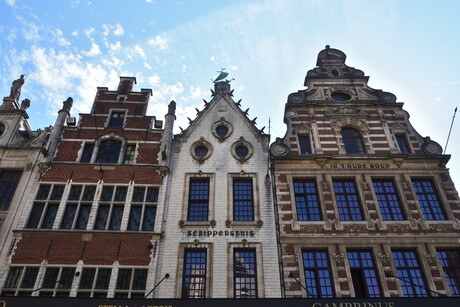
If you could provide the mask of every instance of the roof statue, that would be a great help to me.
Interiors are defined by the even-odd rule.
[[[216,71],[220,74],[218,76],[214,81],[213,79],[214,87],[214,91],[216,94],[221,90],[230,91],[230,82],[235,79],[229,79],[231,80],[225,79],[229,74],[229,73],[224,71],[225,69],[226,68],[222,68],[220,71]]]
[[[25,80],[25,76],[23,75],[21,75],[19,79],[13,81],[12,83],[10,95],[9,97],[14,99],[14,101],[18,102],[20,95],[22,86],[23,86]]]

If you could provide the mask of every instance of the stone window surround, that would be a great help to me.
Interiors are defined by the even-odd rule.
[[[398,124],[395,124],[390,128],[392,140],[389,140],[389,142],[393,142],[398,151],[398,153],[401,153],[398,142],[397,143],[396,136],[399,135],[403,135],[405,138],[406,144],[410,153],[414,153],[414,148],[413,148],[409,138],[408,129]]]
[[[339,150],[339,155],[347,155],[341,133],[342,128],[348,127],[356,129],[361,135],[363,143],[365,153],[359,155],[370,154],[375,154],[371,141],[370,142],[369,128],[365,120],[360,118],[346,117],[347,118],[331,119],[331,125],[334,131],[334,135],[337,141],[337,145]]]
[[[137,142],[133,143],[128,142],[126,139],[112,132],[112,133],[105,135],[101,136],[93,142],[91,140],[90,142],[84,141],[82,142],[81,147],[78,153],[77,161],[80,162],[82,158],[84,150],[86,144],[94,144],[94,146],[90,161],[89,163],[94,164],[99,162],[96,162],[99,150],[100,143],[106,141],[113,140],[121,142],[121,148],[119,154],[118,160],[116,164],[123,164],[123,162],[127,145],[135,145],[136,147],[135,155],[134,157],[133,164],[136,164],[137,157],[139,152],[138,150],[138,146]],[[107,163],[102,163],[105,164]]]
[[[116,129],[120,129],[120,127],[109,127],[110,121],[114,112],[121,113],[121,112],[125,112],[125,115],[123,124],[121,128],[122,129],[126,127],[127,117],[128,109],[124,108],[110,108],[109,111],[109,113],[105,123],[104,124],[104,128]]]
[[[211,127],[211,131],[214,137],[215,137],[221,142],[228,138],[233,132],[233,128],[231,124],[227,121],[226,121],[224,117],[221,117],[219,121],[215,122]],[[227,134],[223,137],[219,136],[216,131],[216,128],[220,126],[225,126],[228,130]]]
[[[227,249],[228,250],[227,257],[227,269],[228,267],[227,276],[227,298],[234,298],[234,269],[233,265],[234,261],[234,249],[251,249],[255,250],[256,255],[257,275],[257,298],[263,298],[264,290],[264,278],[263,271],[264,273],[262,254],[262,243],[258,242],[247,242],[244,238],[241,242],[237,242],[233,243],[227,242]]]
[[[184,261],[185,249],[197,249],[206,250],[206,284],[205,297],[210,299],[211,295],[212,286],[213,266],[212,268],[213,260],[213,243],[202,243],[195,239],[195,242],[189,243],[179,243],[179,252],[176,271],[177,271],[177,277],[175,283],[175,298],[181,298],[182,292]]]
[[[260,227],[264,223],[261,221],[260,208],[259,186],[258,177],[258,173],[244,173],[243,171],[239,173],[228,173],[227,178],[227,196],[228,198],[227,215],[226,227],[235,226],[255,226]],[[233,183],[234,179],[252,179],[253,199],[254,221],[233,221],[233,202],[234,204],[233,195]]]
[[[199,164],[201,164],[211,156],[213,152],[213,148],[212,144],[204,139],[204,137],[200,137],[200,139],[192,144],[190,148],[190,154],[194,160],[195,159]],[[202,146],[206,147],[208,151],[204,157],[198,157],[195,152],[195,151],[198,146]]]
[[[215,211],[214,207],[215,197],[215,173],[203,173],[200,171],[197,173],[186,173],[184,179],[184,188],[181,214],[181,218],[179,222],[179,225],[181,228],[187,226],[194,226],[215,227]],[[189,203],[190,181],[192,178],[201,179],[209,178],[209,192],[208,217],[208,221],[187,221]]]
[[[243,136],[241,136],[238,141],[237,141],[231,145],[231,147],[230,151],[233,157],[241,163],[244,163],[251,158],[254,153],[254,149],[253,145],[245,140]],[[236,152],[236,150],[238,146],[243,146],[247,148],[248,150],[248,154],[244,157],[239,157]]]

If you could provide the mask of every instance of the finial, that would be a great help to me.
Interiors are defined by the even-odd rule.
[[[331,48],[329,47],[331,46],[327,45],[326,44],[325,49],[329,50]]]

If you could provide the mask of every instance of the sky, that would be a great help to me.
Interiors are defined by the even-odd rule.
[[[284,105],[289,94],[304,89],[303,83],[307,71],[315,67],[318,53],[327,45],[345,52],[347,57],[346,65],[365,71],[371,87],[394,93],[409,113],[412,125],[423,136],[429,136],[444,148],[455,109],[459,104],[460,72],[460,40],[457,35],[460,28],[460,1],[389,0],[385,1],[293,0],[235,1],[182,0],[178,1],[154,0],[113,1],[81,0],[43,1],[39,0],[0,0],[0,95],[9,96],[11,83],[22,74],[27,75],[20,99],[30,98],[29,121],[33,129],[43,128],[53,124],[63,101],[70,95],[74,100],[71,116],[89,112],[98,86],[116,90],[120,76],[135,76],[137,80],[136,90],[151,88],[153,92],[147,113],[162,119],[167,112],[167,105],[173,99],[177,102],[175,133],[188,126],[187,117],[195,118],[195,108],[203,109],[203,99],[211,100],[212,80],[223,67],[233,80],[234,100],[242,99],[242,109],[250,108],[249,118],[256,118],[258,128],[270,126],[271,140],[285,135],[286,127],[283,121]],[[460,121],[456,118],[446,153],[453,155],[448,164],[454,183],[460,184]]]

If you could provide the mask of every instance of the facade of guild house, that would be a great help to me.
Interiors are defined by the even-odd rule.
[[[284,119],[288,129],[285,136],[276,140],[270,147],[272,168],[279,219],[285,298],[442,297],[460,296],[460,202],[446,165],[450,156],[442,154],[442,148],[428,137],[421,136],[409,123],[409,115],[393,94],[368,87],[368,77],[362,71],[345,65],[346,56],[342,51],[327,47],[318,54],[317,66],[307,72],[304,85],[308,88],[289,95],[285,107]]]
[[[18,224],[18,219],[24,207],[24,201],[32,186],[39,176],[39,169],[40,163],[44,162],[48,150],[47,142],[51,132],[50,128],[33,131],[30,126],[28,120],[29,117],[26,110],[30,105],[30,100],[25,99],[19,104],[20,91],[24,83],[24,76],[13,82],[10,95],[3,98],[3,103],[0,107],[0,260],[2,264],[0,267],[0,276],[4,276],[7,272],[7,267],[3,265],[4,261],[11,251],[11,242],[14,236],[12,230],[16,228]]]
[[[165,214],[166,226],[164,234],[164,241],[159,250],[159,277],[170,275],[157,289],[159,298],[281,298],[280,274],[274,208],[269,170],[269,136],[255,126],[255,120],[248,119],[248,110],[242,111],[241,103],[233,100],[229,81],[224,79],[228,74],[223,71],[214,84],[213,98],[210,102],[206,102],[203,110],[198,110],[195,118],[190,120],[189,127],[173,137],[173,158]]]
[[[168,178],[172,130],[175,117],[175,102],[171,103],[163,130],[163,122],[152,116],[146,116],[151,90],[142,88],[140,92],[132,90],[137,80],[132,77],[121,77],[117,91],[111,91],[103,87],[98,88],[90,114],[81,114],[78,122],[68,115],[73,102],[70,98],[64,102],[48,141],[46,158],[41,162],[38,174],[28,181],[27,191],[20,200],[22,210],[16,214],[14,228],[9,230],[14,236],[7,244],[8,254],[2,259],[1,296],[77,297],[98,298],[143,298],[154,285],[162,225],[163,203],[165,196],[164,184]],[[15,110],[18,116],[25,116],[25,111]],[[37,159],[39,151],[28,159]],[[23,166],[23,178],[27,171]]]

